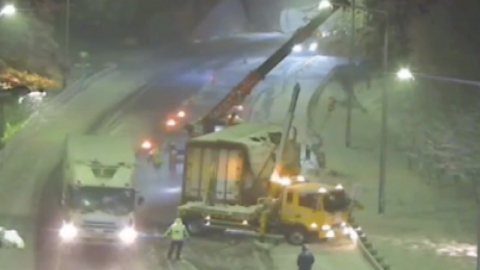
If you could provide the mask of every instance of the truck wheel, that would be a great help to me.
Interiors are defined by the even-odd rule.
[[[306,243],[307,241],[307,235],[305,231],[302,227],[291,227],[293,228],[289,228],[288,232],[286,234],[286,241],[293,245],[301,245]]]
[[[184,223],[188,231],[192,236],[196,236],[204,234],[206,230],[205,229],[204,221],[201,219],[188,219],[190,220],[185,220]]]

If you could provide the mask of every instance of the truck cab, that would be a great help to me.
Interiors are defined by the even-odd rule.
[[[350,235],[350,229],[347,225],[353,202],[347,195],[341,184],[333,187],[317,182],[307,182],[293,185],[286,187],[280,199],[280,207],[279,216],[281,223],[285,228],[285,235],[288,241],[293,244],[300,244],[306,242],[309,237],[321,239],[327,239],[346,236]]]
[[[134,210],[136,203],[136,191],[133,186],[133,174],[136,162],[134,150],[129,140],[121,137],[103,136],[71,136],[67,139],[66,150],[63,165],[63,181],[61,199],[63,225],[59,231],[59,236],[63,243],[108,244],[119,244],[125,246],[130,246],[134,244],[138,235],[135,229]],[[139,204],[143,200],[139,198]]]

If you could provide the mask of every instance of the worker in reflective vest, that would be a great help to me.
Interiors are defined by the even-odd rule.
[[[184,242],[185,239],[189,237],[188,231],[180,218],[177,218],[174,223],[170,226],[168,230],[165,232],[164,237],[169,237],[171,240],[170,247],[168,253],[168,259],[171,259],[171,257],[176,250],[176,260],[180,260],[182,258],[180,257]]]
[[[152,151],[151,157],[153,165],[157,168],[160,168],[162,166],[163,160],[163,153],[160,147]]]

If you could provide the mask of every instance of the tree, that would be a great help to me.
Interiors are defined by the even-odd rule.
[[[61,81],[62,77],[60,71],[60,61],[57,56],[59,48],[53,37],[53,28],[47,21],[39,19],[33,10],[28,9],[23,13],[19,13],[13,17],[3,18],[0,24],[0,32],[2,37],[0,40],[0,73],[4,74],[6,69],[10,68],[31,73],[36,73],[44,77],[53,78],[57,81]]]

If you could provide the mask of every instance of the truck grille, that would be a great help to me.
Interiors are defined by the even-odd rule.
[[[89,221],[84,221],[82,225],[83,228],[90,231],[101,231],[105,233],[114,233],[118,231],[119,229],[117,225],[115,223],[111,222],[107,222]]]

